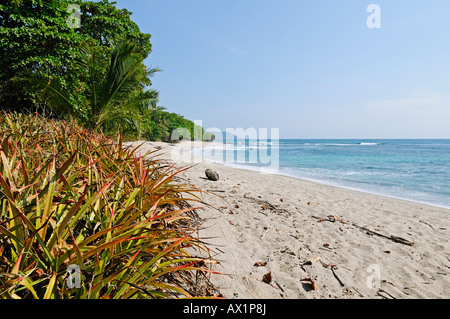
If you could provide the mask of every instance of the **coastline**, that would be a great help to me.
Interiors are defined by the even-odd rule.
[[[448,217],[449,209],[325,184],[318,182],[279,174],[262,174],[256,171],[237,168],[217,163],[204,161],[196,164],[181,175],[184,180],[207,192],[202,194],[202,200],[211,205],[198,211],[204,222],[203,228],[199,230],[199,236],[208,244],[219,263],[212,269],[227,275],[211,275],[211,281],[226,298],[276,299],[285,298],[448,298],[450,294],[450,224]],[[162,158],[173,160],[179,166],[187,166],[183,161],[183,156],[191,156],[181,152],[178,158],[166,155],[178,147],[188,150],[191,145],[146,142],[141,149],[159,147]],[[216,182],[207,180],[204,173],[207,168],[215,170],[221,179]],[[263,276],[270,272],[273,278],[270,283],[263,282]],[[315,283],[314,289],[310,282],[301,279],[310,279]],[[260,267],[253,266],[258,263],[267,263]]]
[[[450,215],[450,207],[436,204],[399,197],[394,196],[361,189],[354,188],[349,186],[340,185],[337,183],[335,184],[326,180],[321,180],[303,177],[280,173],[262,173],[257,169],[252,169],[247,167],[243,167],[235,166],[232,164],[227,164],[211,161],[206,161],[209,163],[213,163],[225,166],[234,169],[252,171],[256,173],[287,177],[292,179],[299,180],[307,181],[318,184],[345,189],[351,191],[357,192],[369,195],[379,196],[398,200],[403,201],[439,208],[448,210]]]
[[[425,202],[421,201],[417,201],[410,199],[388,195],[371,191],[360,189],[354,188],[349,186],[345,186],[337,184],[332,184],[334,183],[324,180],[320,180],[303,177],[300,177],[287,174],[277,173],[266,173],[268,174],[285,177],[292,178],[296,180],[300,180],[307,181],[318,184],[345,189],[351,191],[357,192],[369,195],[378,196],[384,197],[407,202],[412,203],[444,209],[448,210],[450,215],[450,207]],[[252,171],[251,169],[236,167],[234,167],[231,165],[222,164],[222,165],[230,167],[236,169],[248,170]],[[254,172],[258,172],[257,170],[253,170]],[[218,163],[216,164],[220,164],[222,163]]]
[[[264,173],[291,177],[297,179],[306,180],[322,184],[338,187],[370,194],[382,196],[434,206],[450,210],[450,202],[446,201],[445,203],[436,198],[426,200],[415,197],[408,193],[415,190],[399,192],[396,194],[392,194],[392,189],[388,189],[381,187],[373,187],[373,184],[383,183],[383,181],[371,180],[369,184],[362,181],[348,180],[340,178],[333,178],[321,176],[308,177],[301,174],[291,172],[284,167],[280,167],[273,172],[264,172]],[[359,142],[360,140],[343,140],[348,143],[341,144],[331,143],[318,144],[313,142],[314,145],[343,145],[347,146],[360,145],[384,145],[386,140],[378,140],[371,140],[377,143],[371,143],[363,142]],[[221,160],[215,160],[207,159],[210,161],[234,168],[249,170],[260,172],[261,167],[257,166],[253,167],[245,164],[244,165],[233,163],[225,163]],[[234,149],[234,143],[205,143],[206,146],[201,148],[208,149],[211,144],[213,151],[217,146],[230,145]],[[355,181],[364,184],[364,186],[356,186]],[[301,141],[318,142],[322,140],[303,140]],[[335,142],[340,140],[324,140],[327,142],[331,141]],[[394,141],[405,141],[407,140],[402,140],[394,139]],[[355,141],[360,143],[350,143]],[[304,143],[309,145],[312,143]],[[450,141],[446,138],[445,141]]]

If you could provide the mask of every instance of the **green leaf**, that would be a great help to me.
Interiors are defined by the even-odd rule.
[[[44,299],[53,299],[55,295],[56,283],[57,276],[57,272],[53,272],[53,274],[50,280],[44,295]]]

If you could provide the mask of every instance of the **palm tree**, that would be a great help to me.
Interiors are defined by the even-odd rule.
[[[106,57],[101,51],[106,49],[103,47],[95,46],[89,43],[85,43],[80,47],[81,57],[76,64],[76,68],[85,74],[86,90],[85,88],[86,105],[80,108],[76,103],[71,102],[68,92],[64,92],[60,84],[41,73],[36,73],[26,79],[35,89],[61,113],[69,113],[78,119],[85,118],[82,121],[85,126],[96,129],[109,126],[115,126],[119,123],[139,125],[142,114],[146,114],[150,107],[155,107],[159,93],[155,90],[149,90],[145,88],[146,84],[151,84],[149,79],[158,69],[147,69],[143,62],[143,57],[136,52],[136,44],[131,42],[123,41],[113,45]],[[81,112],[87,113],[82,117]]]

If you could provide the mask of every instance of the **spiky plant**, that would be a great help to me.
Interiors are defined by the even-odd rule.
[[[183,185],[177,184],[172,180],[181,170],[161,165],[151,152],[139,157],[134,149],[124,149],[120,135],[116,141],[73,124],[47,120],[37,116],[1,113],[0,118],[0,298],[168,298],[178,296],[190,297],[202,294],[198,289],[195,293],[190,285],[196,271],[205,272],[210,259],[192,256],[192,248],[208,251],[207,247],[193,236],[196,227],[194,223],[195,209],[186,202],[183,195],[194,195],[193,190]],[[80,288],[72,288],[68,280],[72,275],[67,272],[74,265],[81,270]]]

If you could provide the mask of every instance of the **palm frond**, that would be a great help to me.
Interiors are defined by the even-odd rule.
[[[111,52],[110,60],[107,71],[106,80],[102,92],[100,103],[103,109],[107,108],[117,100],[121,100],[138,86],[140,81],[136,78],[136,74],[141,67],[142,69],[142,57],[133,54],[135,44],[122,42],[116,45]]]

